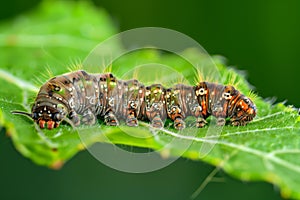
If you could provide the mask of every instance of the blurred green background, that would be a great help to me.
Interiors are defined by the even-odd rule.
[[[300,72],[298,55],[300,43],[300,1],[294,0],[281,1],[279,0],[253,1],[223,0],[195,0],[183,1],[159,0],[147,1],[129,0],[125,1],[107,0],[94,0],[95,4],[106,9],[113,19],[120,31],[138,27],[149,26],[165,27],[179,31],[195,39],[211,54],[219,54],[228,58],[228,63],[238,69],[247,71],[249,82],[255,86],[257,93],[263,97],[276,97],[277,101],[289,100],[286,103],[300,106],[296,81]],[[97,161],[86,152],[82,152],[74,158],[60,171],[53,171],[37,166],[17,153],[12,146],[10,139],[0,134],[0,159],[1,199],[84,199],[188,199],[194,190],[198,187],[213,168],[207,164],[181,159],[164,169],[146,174],[129,174],[116,171],[105,166]],[[267,199],[281,199],[278,190],[268,183],[243,183],[230,178],[221,172],[217,175],[225,178],[224,182],[217,183],[210,183],[196,199]],[[1,4],[0,11],[0,20],[8,20],[23,12],[31,9],[37,5],[39,1],[10,0]]]

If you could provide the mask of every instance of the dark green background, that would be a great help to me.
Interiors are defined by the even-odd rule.
[[[142,26],[155,26],[173,29],[188,35],[196,40],[211,54],[219,54],[228,58],[229,64],[247,72],[250,83],[255,86],[259,95],[265,97],[276,97],[278,101],[288,100],[288,104],[300,105],[298,98],[299,89],[296,83],[299,76],[300,17],[300,1],[296,0],[267,0],[263,1],[255,0],[250,1],[230,0],[188,0],[184,1],[160,0],[150,1],[132,0],[128,1],[100,0],[95,3],[106,9],[110,14],[121,31]],[[0,199],[7,199],[72,199],[187,199],[213,168],[205,164],[183,159],[179,160],[167,168],[149,174],[129,174],[116,171],[105,166],[95,160],[86,152],[81,153],[74,158],[60,171],[52,171],[35,165],[17,153],[13,148],[9,139],[1,133],[0,142]],[[278,190],[271,185],[263,183],[244,183],[231,179],[221,172],[218,176],[225,177],[225,182],[219,183],[210,183],[197,199],[280,199]],[[36,5],[38,1],[11,0],[1,3],[0,10],[0,18],[4,20],[12,18],[19,13],[30,9]]]

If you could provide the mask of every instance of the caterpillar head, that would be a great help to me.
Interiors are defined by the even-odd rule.
[[[52,129],[58,127],[62,120],[69,122],[67,118],[66,117],[68,113],[68,107],[65,105],[68,105],[63,98],[59,94],[55,93],[55,90],[60,91],[59,86],[54,84],[54,88],[52,83],[46,83],[46,84],[42,86],[38,94],[35,102],[32,108],[31,113],[29,113],[21,111],[14,111],[11,113],[15,114],[19,114],[27,116],[34,120],[39,126],[42,129],[46,127],[49,129]]]
[[[46,127],[51,130],[52,129],[58,127],[61,122],[61,121],[66,120],[67,111],[66,113],[67,108],[62,104],[58,103],[59,104],[52,102],[52,106],[49,102],[36,102],[32,108],[32,112],[30,113],[25,112],[21,111],[15,111],[11,112],[14,114],[18,114],[27,116],[34,120],[39,126],[42,129]]]
[[[38,124],[40,128],[44,128],[47,126],[48,129],[52,129],[58,127],[61,121],[66,117],[67,113],[66,111],[67,109],[64,105],[58,102],[50,102],[53,104],[49,106],[49,102],[43,103],[44,102],[40,102],[42,103],[36,102],[32,109],[32,119]]]
[[[243,95],[241,95],[239,99],[236,101],[234,106],[235,106],[234,110],[232,111],[231,120],[232,125],[237,126],[241,125],[245,125],[249,122],[253,120],[253,119],[256,115],[256,107],[252,100],[247,97]]]

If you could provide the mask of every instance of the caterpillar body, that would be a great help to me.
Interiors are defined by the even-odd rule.
[[[82,70],[80,70],[55,77],[46,82],[39,90],[30,114],[20,111],[15,111],[12,113],[26,115],[33,119],[41,128],[45,128],[52,129],[58,127],[62,120],[67,120],[76,126],[82,124],[93,125],[96,121],[97,117],[103,118],[105,123],[111,126],[115,126],[119,125],[119,120],[124,120],[128,126],[138,126],[138,120],[149,120],[152,127],[159,128],[164,127],[164,120],[168,118],[172,120],[176,129],[181,129],[185,128],[185,124],[184,119],[188,116],[194,116],[196,119],[196,126],[200,128],[204,127],[207,123],[206,119],[211,115],[217,118],[217,125],[225,125],[226,118],[230,118],[230,123],[235,126],[245,125],[253,119],[256,115],[256,108],[251,99],[242,94],[232,86],[228,86],[209,82],[201,82],[194,86],[178,84],[170,88],[166,88],[160,84],[144,85],[137,80],[117,80],[111,73],[99,74],[89,74]]]

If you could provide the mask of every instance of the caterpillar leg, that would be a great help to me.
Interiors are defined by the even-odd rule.
[[[207,123],[207,122],[204,118],[200,117],[198,117],[196,121],[196,127],[199,128],[203,128]]]
[[[69,116],[74,125],[75,126],[79,126],[80,124],[80,119],[78,115],[75,111],[71,111],[71,114],[70,112]]]
[[[108,111],[105,115],[104,118],[104,122],[105,120],[106,125],[113,126],[118,126],[119,124],[118,120],[115,115],[112,111]]]
[[[151,127],[156,128],[160,128],[164,127],[164,123],[160,116],[158,115],[156,115],[151,121]]]
[[[87,110],[83,113],[82,122],[83,123],[87,125],[91,125],[95,124],[96,119],[95,115],[90,111],[92,110],[87,109],[89,110]]]
[[[174,128],[178,130],[181,130],[185,128],[185,123],[181,117],[177,117],[176,119],[175,117],[174,124]]]
[[[244,126],[248,123],[246,121],[240,120],[232,119],[230,120],[232,125],[235,126]]]
[[[127,116],[126,123],[128,126],[138,126],[138,121],[134,114],[134,112],[132,112]]]
[[[225,118],[217,118],[217,125],[220,126],[224,126],[226,122]]]
[[[168,114],[169,118],[171,118],[174,122],[174,128],[178,130],[184,129],[185,127],[185,121],[184,123],[183,118],[184,118],[181,112],[181,109],[177,106],[172,106],[171,109],[168,110]]]

